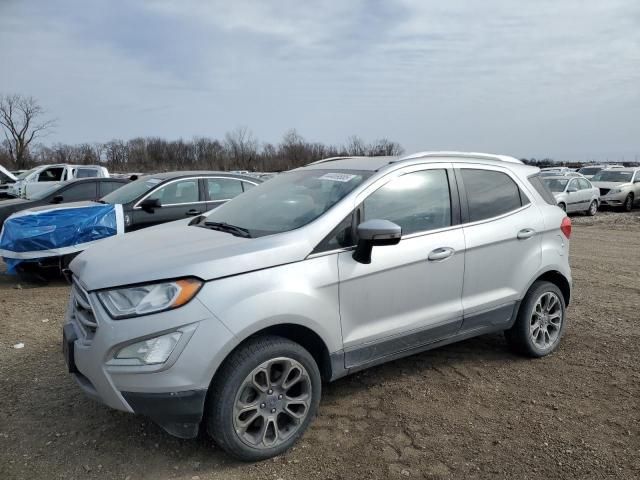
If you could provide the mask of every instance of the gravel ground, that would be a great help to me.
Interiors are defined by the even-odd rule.
[[[510,354],[501,335],[486,336],[383,365],[325,386],[318,417],[297,447],[276,459],[256,464],[242,464],[231,461],[206,438],[184,441],[173,438],[145,419],[110,410],[86,399],[66,373],[60,350],[61,322],[69,288],[61,282],[42,287],[19,286],[15,278],[0,274],[0,479],[45,478],[171,479],[456,478],[639,478],[640,470],[640,215],[604,212],[594,218],[575,216],[571,255],[575,287],[564,344],[554,355],[534,361]],[[22,349],[12,348],[18,342],[25,343]]]

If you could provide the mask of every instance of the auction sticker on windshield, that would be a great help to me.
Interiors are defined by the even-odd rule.
[[[355,179],[356,175],[332,172],[331,173],[327,173],[318,178],[321,180],[327,180],[341,182],[346,182],[344,183],[351,181],[354,177]]]

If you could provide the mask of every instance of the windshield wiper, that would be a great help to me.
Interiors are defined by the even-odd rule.
[[[247,238],[251,238],[249,230],[244,228],[233,225],[223,222],[205,222],[204,225],[210,229],[224,232],[229,233],[236,236]]]

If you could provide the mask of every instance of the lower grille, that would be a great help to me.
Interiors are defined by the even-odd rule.
[[[603,196],[607,194],[610,190],[611,189],[603,188],[598,189],[600,190],[600,195],[604,195]]]

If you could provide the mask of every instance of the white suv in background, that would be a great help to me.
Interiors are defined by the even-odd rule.
[[[77,178],[89,178],[93,177],[108,178],[109,174],[108,170],[103,166],[91,165],[79,165],[57,164],[39,166],[20,175],[9,191],[12,196],[23,198],[28,198],[35,193],[42,191],[57,182],[62,182]]]

